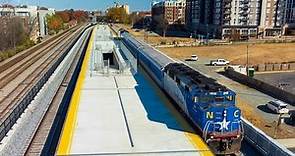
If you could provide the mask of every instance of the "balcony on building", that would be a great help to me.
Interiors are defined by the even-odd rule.
[[[247,11],[241,11],[240,10],[239,15],[245,17],[249,15],[249,12]]]
[[[224,9],[223,12],[224,15],[230,15],[231,14],[231,10],[229,9]]]
[[[230,15],[225,15],[223,19],[225,21],[230,21],[231,19]]]
[[[225,10],[226,9],[230,9],[231,7],[231,3],[227,3],[229,4],[224,5]]]
[[[243,10],[248,10],[249,9],[249,5],[246,4],[238,6]]]
[[[250,1],[248,0],[244,0],[239,2],[242,4],[249,4]]]
[[[231,3],[233,1],[231,0],[225,0],[222,2],[227,3]]]

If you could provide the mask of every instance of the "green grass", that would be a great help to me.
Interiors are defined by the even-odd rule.
[[[17,46],[15,47],[17,48],[7,49],[9,50],[0,51],[0,62],[4,61],[4,60],[9,58],[24,50],[25,50],[35,45],[36,44],[32,41],[28,39],[26,39],[23,43]]]

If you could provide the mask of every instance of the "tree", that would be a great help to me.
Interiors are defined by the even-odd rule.
[[[72,9],[71,10],[67,10],[58,12],[55,14],[58,16],[62,19],[64,23],[69,23],[69,22],[74,20],[78,22],[85,22],[88,18],[88,14],[84,11],[78,10],[76,11]]]
[[[130,19],[127,13],[124,8],[110,8],[109,10],[108,8],[107,15],[106,14],[108,21],[117,23],[121,23],[128,24],[130,23]]]
[[[165,19],[163,15],[158,15],[160,16],[155,16],[153,20],[153,27],[156,29],[161,30],[163,37],[166,37],[166,33],[169,25],[169,23],[167,19]]]
[[[71,19],[70,20],[70,16],[69,12],[65,11],[59,11],[61,12],[56,12],[57,15],[60,16],[64,23],[68,23]]]
[[[56,14],[52,15],[48,15],[46,19],[47,19],[48,27],[48,28],[50,31],[54,31],[56,33],[63,29],[63,23],[64,25],[62,18]]]
[[[79,22],[85,22],[88,18],[88,16],[86,12],[84,11],[83,11],[77,10],[79,11],[75,11],[74,10],[73,15],[72,17]]]
[[[0,41],[0,51],[5,50],[10,48],[14,48],[18,45],[22,44],[26,39],[28,35],[28,33],[25,29],[24,23],[22,18],[17,17],[0,17],[0,28],[1,26],[0,33],[1,38]]]

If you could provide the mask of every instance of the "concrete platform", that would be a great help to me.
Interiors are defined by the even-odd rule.
[[[206,144],[202,141],[200,137],[187,129],[187,124],[176,115],[176,111],[169,108],[161,96],[159,96],[158,92],[145,75],[140,72],[134,75],[130,73],[118,74],[109,74],[105,75],[98,72],[89,72],[90,59],[93,44],[90,42],[87,52],[72,99],[57,151],[56,155],[153,155],[177,155],[181,156],[186,155],[212,155]],[[93,42],[95,33],[94,31],[91,41]]]

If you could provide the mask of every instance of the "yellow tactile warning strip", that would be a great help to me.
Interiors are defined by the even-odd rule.
[[[214,156],[214,155],[208,146],[204,141],[199,135],[195,134],[193,129],[185,120],[178,112],[174,107],[170,106],[169,105],[170,109],[175,116],[176,119],[180,125],[184,130],[184,134],[185,136],[194,147],[199,153],[198,154],[202,156]]]
[[[77,111],[79,107],[81,90],[83,88],[83,84],[86,76],[90,57],[92,52],[94,36],[95,36],[96,27],[94,27],[87,49],[84,60],[83,61],[81,69],[71,100],[65,123],[62,132],[61,136],[57,150],[57,155],[66,155],[70,154],[72,141],[75,128],[77,123],[76,124],[77,118]]]
[[[201,137],[193,133],[187,132],[185,132],[185,135],[188,139],[199,152],[201,156],[214,156],[214,155],[209,148],[206,143],[205,144]]]

